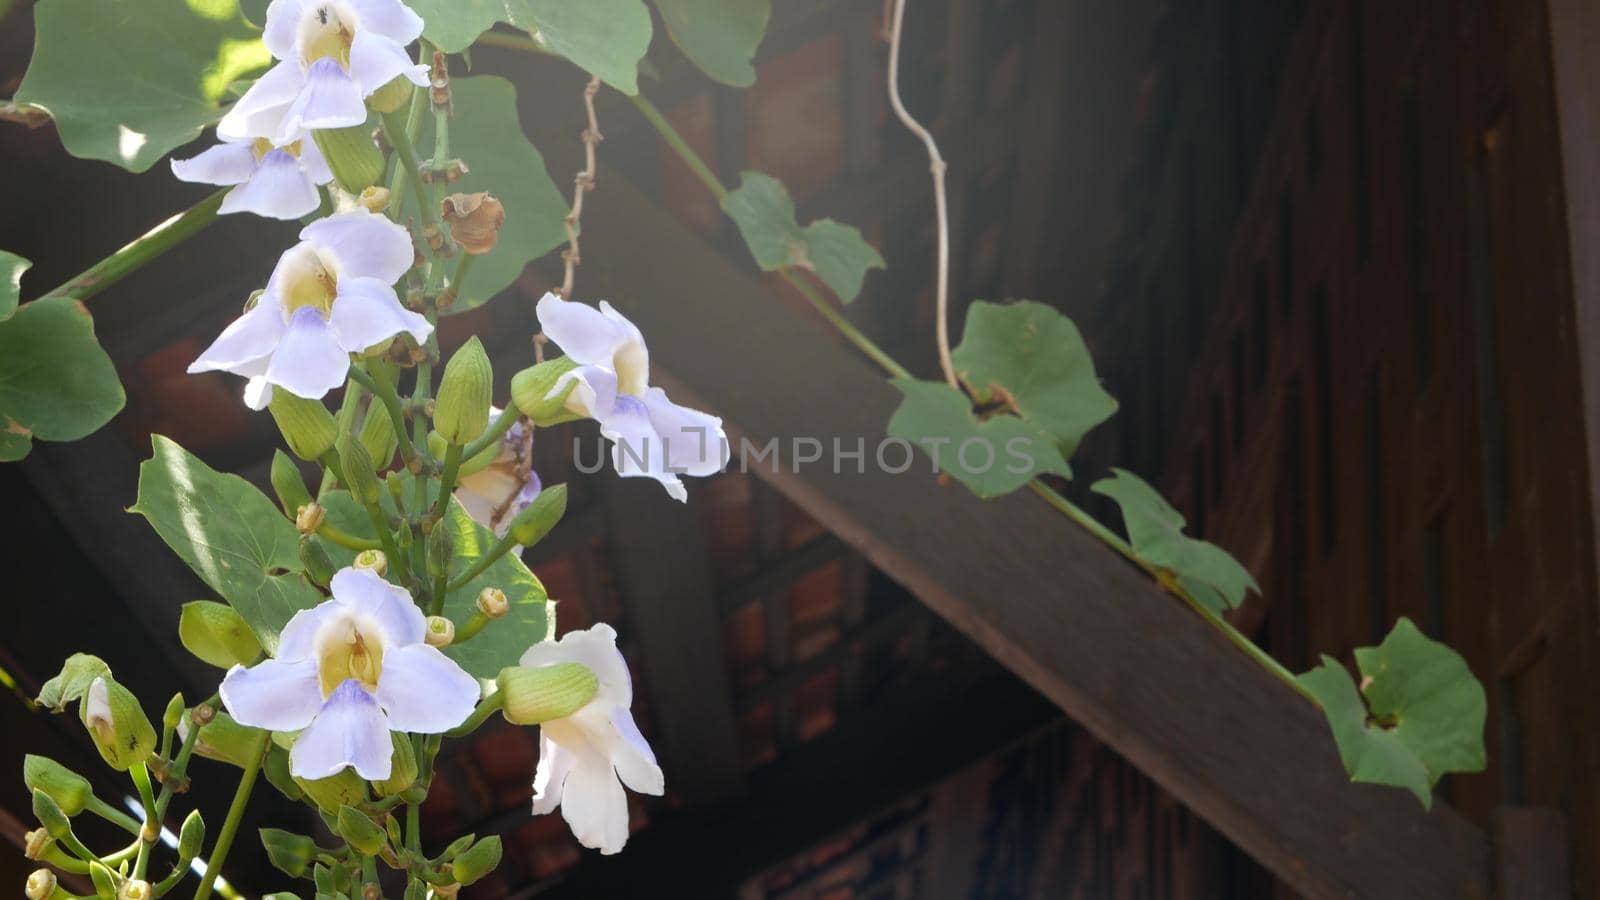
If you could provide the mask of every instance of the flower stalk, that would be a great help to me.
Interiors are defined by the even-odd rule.
[[[194,896],[194,900],[207,900],[212,893],[217,877],[230,850],[252,792],[264,758],[271,744],[271,734],[264,732],[261,737],[258,751],[244,769],[217,840],[199,885]]]

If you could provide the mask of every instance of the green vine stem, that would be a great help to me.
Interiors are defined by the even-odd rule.
[[[133,879],[143,880],[147,871],[151,846],[159,836],[160,825],[156,815],[157,806],[148,768],[143,762],[129,768],[129,773],[138,790],[140,802],[144,810],[145,821],[139,837],[139,844],[133,870]]]
[[[241,822],[264,758],[271,743],[271,733],[263,733],[259,748],[242,772],[239,783],[203,876],[194,896],[194,900],[207,900],[210,896],[221,868],[228,854]]]
[[[420,176],[420,164],[408,128],[408,122],[396,112],[384,113],[381,118],[384,134],[398,157],[400,166],[406,173],[402,180],[410,182],[413,194],[418,204],[425,239],[429,234],[437,234],[439,227],[436,213],[428,193],[428,188]],[[398,205],[400,198],[392,195],[390,202]],[[429,253],[433,253],[431,245],[424,241]]]
[[[170,218],[63,284],[37,299],[68,297],[85,301],[111,286],[199,232],[216,220],[218,209],[230,188],[224,188],[215,192],[188,209]]]
[[[383,405],[393,424],[401,455],[408,467],[418,460],[418,455],[407,428],[407,422],[397,393],[393,386],[376,378],[359,366],[351,366],[349,374],[352,381],[369,391],[375,399]]]
[[[502,709],[504,704],[504,697],[501,692],[497,691],[483,699],[468,718],[460,725],[444,734],[448,737],[461,737],[471,734],[492,716],[496,712]]]

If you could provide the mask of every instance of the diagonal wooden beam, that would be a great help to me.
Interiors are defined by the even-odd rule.
[[[900,395],[854,353],[768,296],[756,279],[734,267],[627,184],[620,173],[607,171],[604,191],[585,214],[587,293],[612,299],[650,336],[653,360],[677,378],[676,399],[702,404],[723,416],[731,431],[760,443],[780,439],[779,472],[764,462],[751,468],[787,496],[1300,892],[1313,897],[1486,897],[1489,853],[1483,832],[1440,803],[1427,813],[1405,792],[1348,783],[1321,713],[1271,677],[1106,548],[1026,493],[987,503],[935,483],[920,456],[916,470],[895,476],[872,465],[871,454]],[[868,447],[867,473],[816,463],[794,468],[794,437]]]

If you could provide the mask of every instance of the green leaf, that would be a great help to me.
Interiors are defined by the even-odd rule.
[[[34,103],[49,110],[66,149],[77,157],[104,160],[135,172],[143,172],[168,152],[196,138],[203,127],[220,119],[229,84],[272,62],[256,31],[240,14],[237,0],[48,0],[35,6],[35,48],[32,61],[15,99],[20,103]]]
[[[656,4],[671,37],[688,58],[712,79],[737,87],[747,87],[755,83],[756,74],[751,61],[765,33],[771,12],[771,0],[656,0]]]
[[[510,21],[507,0],[408,0],[408,4],[424,21],[424,36],[446,53],[458,53],[470,46],[481,34],[494,26],[497,22]]]
[[[1116,412],[1118,404],[1100,385],[1092,359],[1076,326],[1064,315],[1044,304],[1026,300],[1006,305],[976,300],[968,309],[962,342],[951,354],[958,375],[981,403],[998,403],[1057,437],[1064,456],[1070,459],[1084,435]]]
[[[56,712],[62,712],[68,703],[73,702],[84,696],[95,679],[101,677],[108,677],[111,673],[109,666],[98,657],[89,654],[75,653],[66,660],[61,671],[43,685],[35,702]]]
[[[637,95],[637,74],[640,61],[648,50],[653,31],[650,14],[642,0],[585,0],[576,3],[571,0],[509,0],[513,23],[536,33],[548,49],[562,56],[626,94]]]
[[[1486,712],[1486,694],[1461,656],[1443,644],[1429,639],[1407,618],[1401,617],[1380,646],[1355,649],[1355,656],[1364,681],[1360,690],[1340,662],[1324,654],[1321,666],[1299,676],[1299,681],[1318,699],[1328,720],[1345,767],[1352,780],[1402,787],[1412,791],[1425,808],[1431,806],[1432,788],[1445,773],[1482,771],[1486,762],[1483,735]]]
[[[1130,543],[1140,558],[1171,573],[1190,595],[1212,612],[1218,613],[1241,604],[1248,590],[1260,590],[1248,571],[1224,550],[1211,543],[1186,536],[1182,532],[1186,520],[1155,489],[1130,471],[1113,468],[1113,477],[1097,481],[1090,489],[1116,501],[1122,511]]]
[[[325,598],[301,576],[297,531],[270,499],[241,477],[213,470],[171,440],[158,435],[153,438],[153,457],[141,464],[137,499],[130,511],[143,515],[167,544],[249,624],[269,654],[276,650],[279,633],[294,613],[320,603]]]
[[[973,415],[966,396],[943,383],[901,377],[890,382],[906,396],[888,423],[888,433],[920,446],[934,460],[940,470],[957,479],[979,497],[988,499],[1012,492],[1042,472],[1070,477],[1070,468],[1049,435],[1016,417],[1000,416],[982,422]]]
[[[884,267],[884,261],[877,251],[863,239],[858,229],[829,219],[817,220],[803,229],[797,224],[794,204],[782,182],[762,172],[744,172],[739,188],[723,197],[722,208],[736,223],[758,265],[765,271],[774,271],[791,265],[813,271],[846,303],[859,294],[867,269]]]
[[[0,462],[20,459],[30,451],[32,438],[64,442],[82,438],[106,424],[124,406],[125,396],[111,360],[95,339],[92,318],[82,303],[69,297],[41,299],[18,307],[14,315],[0,323]]]
[[[5,251],[0,251],[0,322],[6,321],[16,310],[19,302],[22,276],[31,265],[29,260]]]
[[[443,651],[476,678],[494,679],[502,668],[514,664],[528,647],[553,635],[555,608],[538,578],[513,553],[507,553],[469,583],[447,596],[443,612],[460,630],[475,613],[477,596],[484,587],[496,587],[505,592],[511,610],[503,617],[488,624],[483,630],[469,641],[447,647]],[[452,579],[468,568],[498,541],[492,532],[474,523],[462,507],[452,499],[447,517],[437,527],[451,527],[454,552],[451,568]],[[347,533],[369,539],[376,536],[369,516],[346,491],[331,491],[321,499],[329,523]],[[350,565],[355,553],[329,544],[327,550],[338,566]],[[415,488],[412,475],[400,473],[401,496],[411,503]],[[386,491],[381,502],[387,513],[394,513],[392,499]],[[429,505],[436,496],[437,483],[429,483]]]
[[[452,152],[464,159],[471,171],[450,187],[453,192],[490,191],[505,206],[506,218],[495,250],[477,259],[451,312],[459,313],[481,305],[514,282],[526,265],[566,241],[563,221],[570,207],[548,175],[543,158],[524,135],[518,118],[516,92],[508,80],[491,76],[452,78],[453,118],[450,133]],[[417,144],[420,152],[433,147],[432,116],[425,118]],[[414,194],[408,190],[404,202],[407,215],[418,216]]]

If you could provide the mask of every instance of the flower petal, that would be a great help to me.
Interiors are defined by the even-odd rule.
[[[243,399],[247,407],[255,411],[260,411],[267,408],[272,398],[272,386],[263,375],[253,376],[248,379],[243,395]]]
[[[566,390],[569,383],[576,383],[566,402],[567,409],[597,420],[610,413],[615,404],[617,395],[617,381],[615,373],[604,365],[584,365],[563,374],[557,380],[546,399],[559,396]]]
[[[322,58],[311,64],[306,73],[304,84],[279,125],[274,140],[280,144],[290,143],[302,130],[341,128],[362,125],[368,116],[360,86],[333,58]]]
[[[618,738],[611,751],[611,760],[621,781],[634,792],[660,797],[664,792],[664,775],[648,743],[639,731],[629,709],[622,707],[612,709],[610,723]]]
[[[329,321],[342,347],[351,353],[359,353],[402,332],[408,332],[420,343],[424,342],[433,329],[423,316],[402,307],[394,290],[389,284],[374,277],[341,279]]]
[[[423,643],[385,648],[376,696],[387,717],[390,729],[415,733],[431,734],[446,731],[459,725],[471,714],[481,695],[478,682],[436,648]]]
[[[314,307],[302,307],[293,314],[273,355],[266,374],[267,381],[305,399],[319,399],[342,384],[348,372],[349,364],[348,354],[340,347],[333,331]]]
[[[363,28],[355,35],[350,48],[350,75],[360,86],[363,93],[368,96],[398,76],[404,76],[415,85],[424,86],[428,85],[427,67],[413,62],[402,45],[371,30]]]
[[[264,26],[263,43],[274,57],[281,60],[298,59],[296,43],[299,26],[306,13],[303,0],[272,0],[267,9]]]
[[[611,366],[615,353],[639,333],[625,319],[609,317],[600,311],[583,303],[565,301],[552,293],[546,293],[536,306],[536,315],[545,335],[559,346],[565,354],[580,364]]]
[[[632,701],[632,687],[631,676],[624,658],[616,646],[616,633],[608,624],[600,623],[586,629],[569,632],[556,641],[545,641],[532,645],[519,660],[519,665],[528,668],[537,668],[563,663],[578,663],[593,671],[600,683],[595,702],[602,702],[628,708]]]
[[[347,609],[371,619],[382,629],[386,653],[392,648],[421,643],[425,636],[425,617],[406,590],[390,583],[370,570],[347,567],[334,574],[329,586],[334,600]]]
[[[424,23],[421,17],[399,0],[346,0],[357,13],[359,30],[374,32],[400,45],[406,45],[417,39],[423,31]]]
[[[609,855],[622,851],[629,835],[629,813],[625,792],[609,760],[595,755],[585,753],[580,755],[564,783],[561,805],[563,816],[582,845]]]
[[[217,125],[217,136],[224,141],[243,141],[261,137],[271,138],[278,133],[283,119],[304,86],[305,76],[297,60],[278,63],[261,76],[231,108]]]
[[[362,209],[320,219],[306,226],[300,233],[300,238],[316,246],[337,270],[335,274],[340,278],[372,277],[392,286],[410,268],[416,256],[407,229],[383,216]]]
[[[255,306],[228,325],[216,339],[186,370],[190,373],[218,370],[236,371],[242,366],[264,358],[273,352],[283,337],[285,325],[278,303],[270,293],[262,296]]]
[[[320,149],[308,133],[300,139],[299,158],[299,163],[306,176],[313,184],[320,185],[326,184],[333,180],[333,175]]]
[[[532,810],[533,815],[549,814],[562,803],[564,785],[577,760],[576,754],[553,741],[541,730],[540,753],[532,786],[534,792]]]
[[[236,185],[246,181],[256,172],[257,162],[253,149],[247,142],[218,143],[187,160],[172,159],[171,166],[174,176],[185,182],[218,185]]]
[[[674,472],[668,470],[666,463],[665,441],[655,430],[644,402],[635,397],[619,394],[611,411],[599,419],[601,434],[614,442],[612,458],[614,468],[622,477],[651,477],[662,483],[671,497],[682,502],[686,501],[686,491]]]
[[[277,731],[293,731],[306,727],[318,713],[323,704],[315,660],[307,658],[290,661],[274,659],[265,660],[248,669],[237,664],[227,674],[218,690],[228,713],[240,724]]]
[[[370,781],[381,781],[390,777],[393,749],[386,720],[375,698],[354,679],[347,679],[335,688],[309,725],[300,735],[291,750],[291,773],[299,778],[316,779],[332,776],[347,766],[353,766],[360,777]]]
[[[700,477],[712,475],[720,471],[725,463],[726,441],[720,418],[672,403],[661,388],[652,387],[645,393],[644,402],[651,423],[664,442],[664,464],[672,471]]]
[[[287,662],[310,658],[314,656],[317,632],[332,619],[347,612],[339,603],[324,601],[316,606],[296,612],[280,632],[278,646],[274,655],[277,660]]]
[[[250,212],[264,217],[285,220],[297,219],[316,210],[320,204],[319,193],[299,164],[286,150],[274,149],[265,154],[252,177],[228,193],[219,209],[219,213]]]

